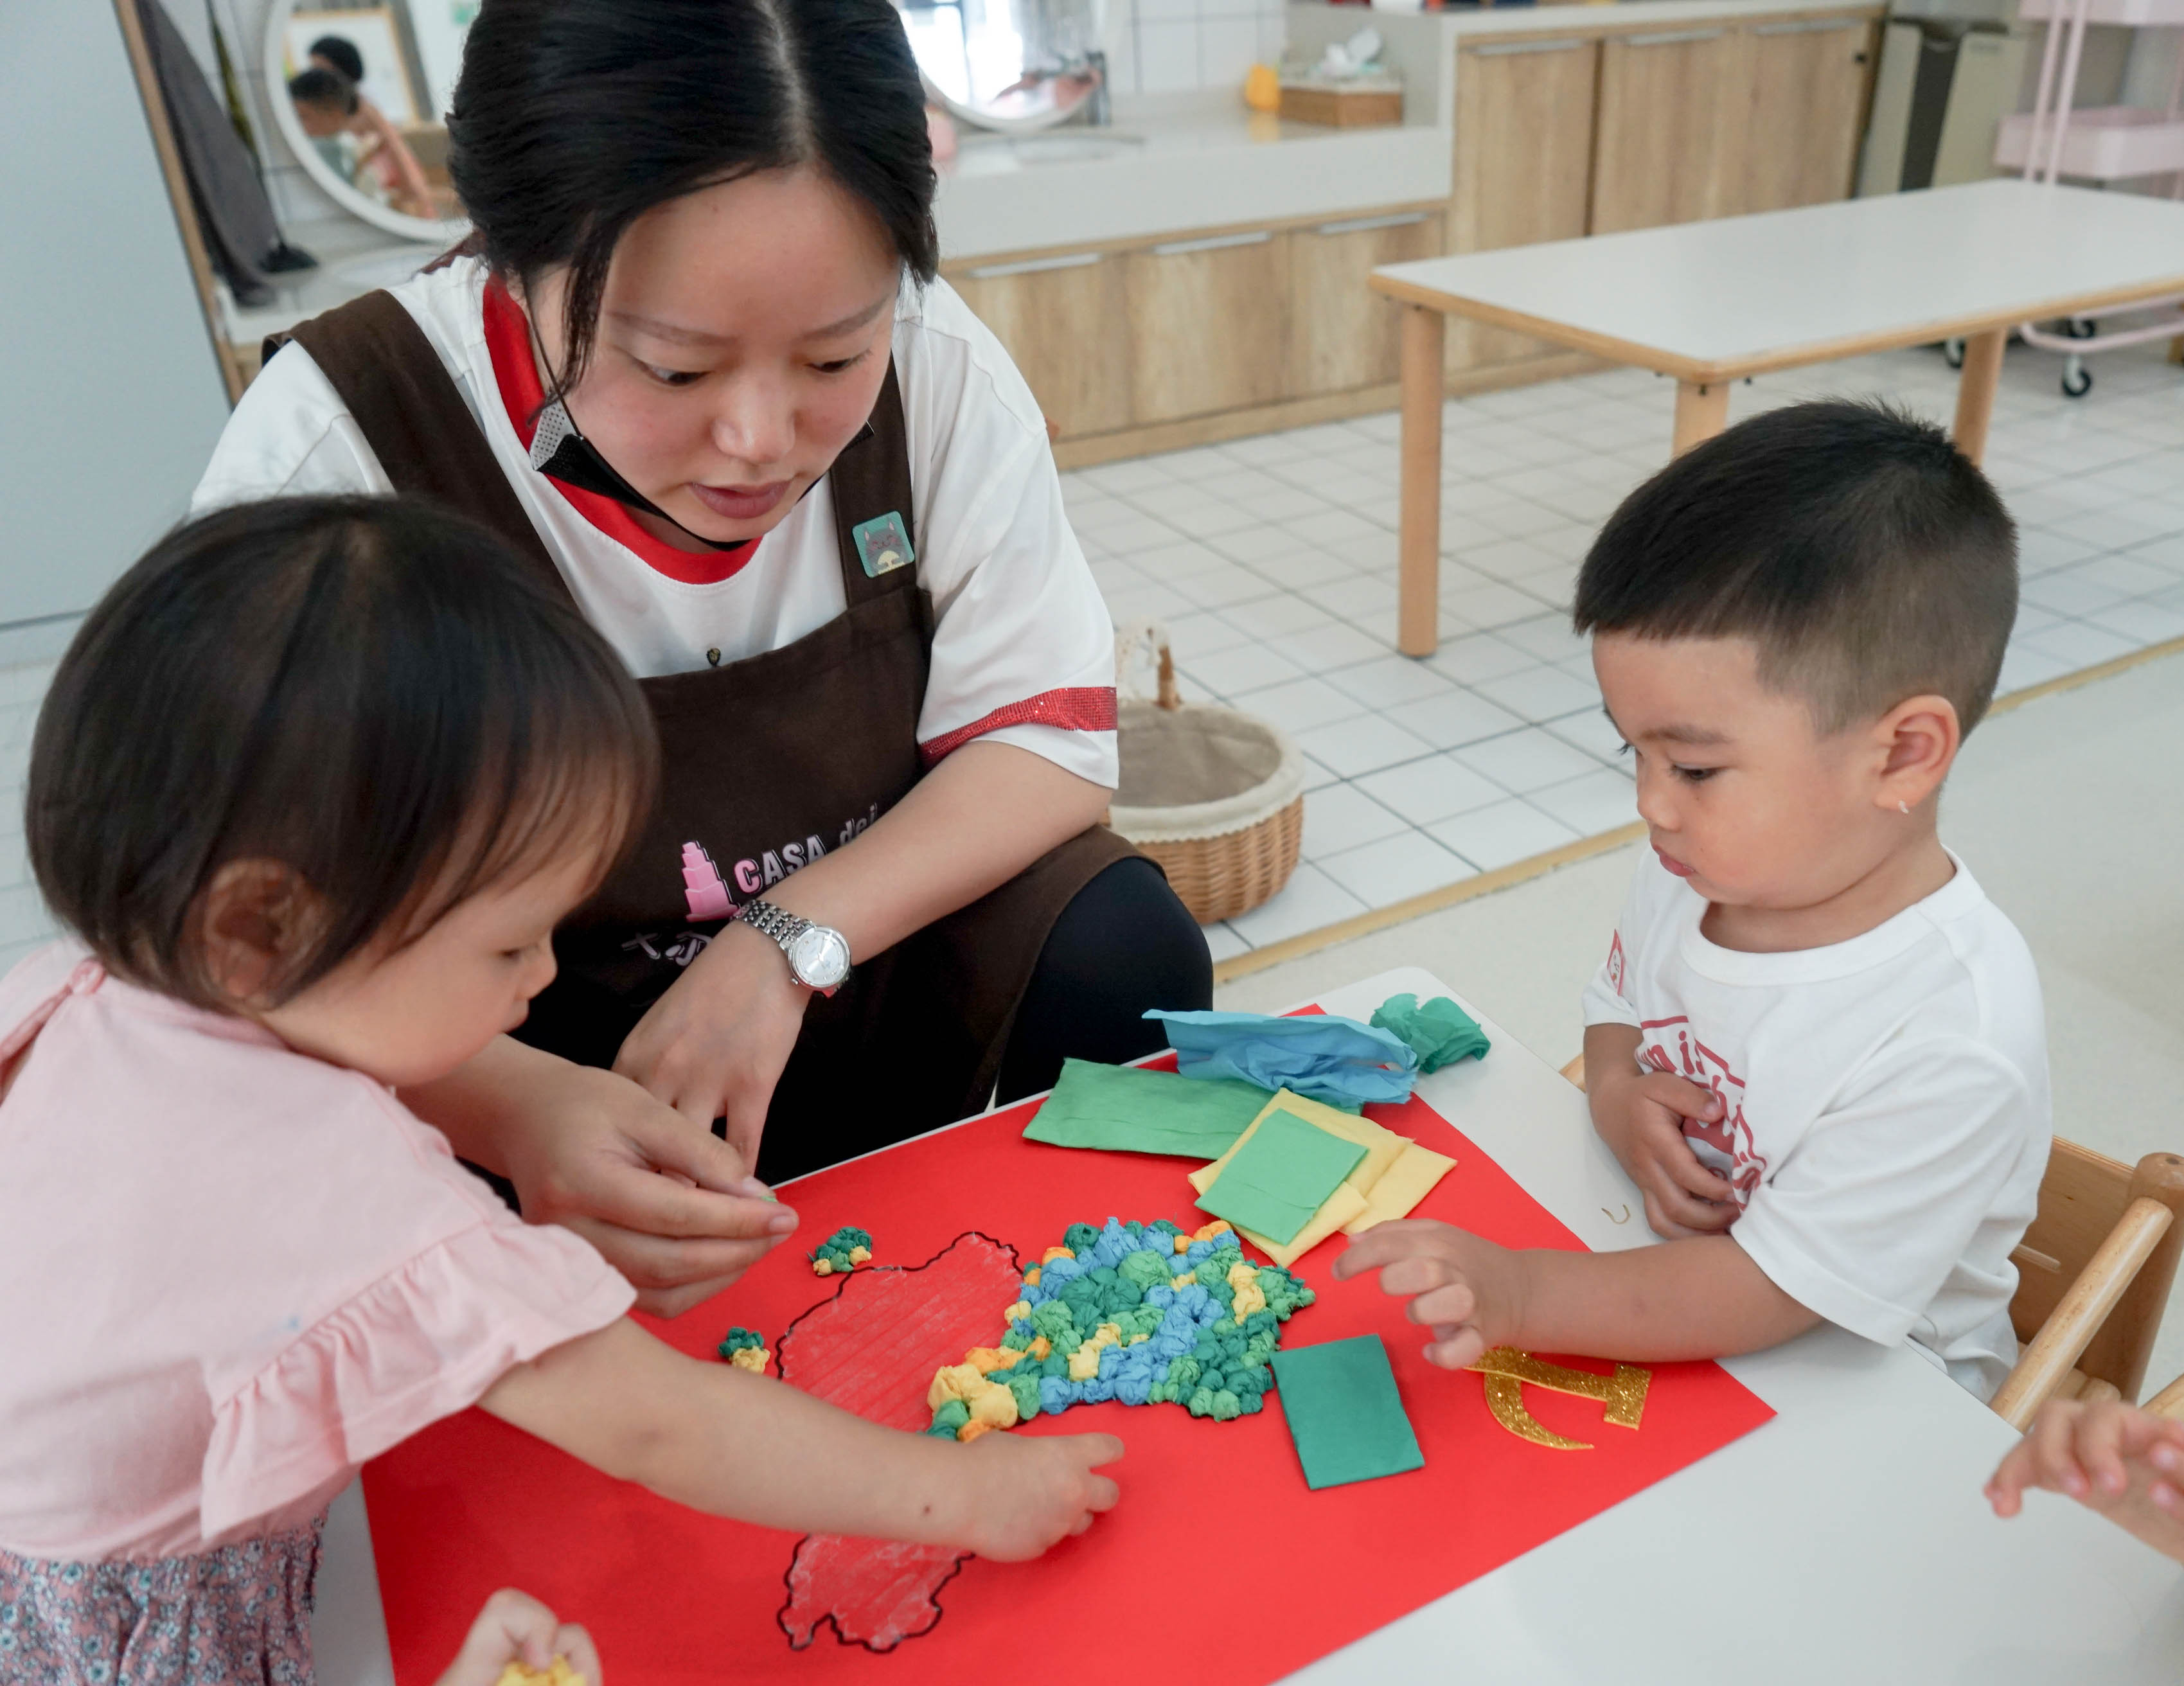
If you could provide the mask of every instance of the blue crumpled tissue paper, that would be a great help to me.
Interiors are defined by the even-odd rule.
[[[1399,1102],[1409,1099],[1419,1062],[1418,1054],[1399,1036],[1347,1018],[1323,1014],[1282,1016],[1211,1010],[1176,1012],[1152,1010],[1143,1016],[1162,1022],[1171,1045],[1178,1054],[1178,1071],[1189,1078],[1240,1078],[1270,1090],[1285,1088],[1309,1099],[1354,1111],[1363,1104]]]

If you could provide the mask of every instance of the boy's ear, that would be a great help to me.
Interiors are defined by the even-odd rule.
[[[1937,790],[1948,772],[1963,737],[1955,705],[1942,695],[1928,693],[1909,698],[1887,712],[1875,725],[1874,737],[1883,754],[1875,797],[1876,807],[1914,810]]]
[[[216,871],[203,894],[199,925],[206,976],[218,990],[238,1003],[259,1003],[309,938],[318,913],[316,899],[293,869],[273,860],[248,859],[229,861]]]

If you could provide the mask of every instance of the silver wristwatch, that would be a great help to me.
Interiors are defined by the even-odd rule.
[[[839,932],[794,915],[761,899],[746,902],[736,916],[781,947],[797,982],[822,995],[831,996],[844,981],[851,966],[848,942]]]

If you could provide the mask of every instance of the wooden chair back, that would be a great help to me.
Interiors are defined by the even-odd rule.
[[[2037,1214],[2013,1255],[2020,1279],[2009,1310],[2019,1339],[2031,1345],[2064,1304],[2104,1246],[2116,1238],[2144,1260],[2114,1295],[2114,1305],[2075,1360],[2075,1368],[2087,1378],[2109,1383],[2127,1400],[2137,1399],[2184,1243],[2184,1156],[2157,1152],[2131,1166],[2058,1137],[2041,1187]],[[2171,1222],[2159,1224],[2149,1211],[2137,1215],[2145,1221],[2124,1227],[2137,1201],[2152,1200],[2171,1214]]]

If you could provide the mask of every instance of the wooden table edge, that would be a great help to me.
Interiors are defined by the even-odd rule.
[[[2059,295],[1979,314],[1930,319],[1903,328],[1858,334],[1716,361],[1691,359],[1652,347],[1374,272],[1368,279],[1369,287],[1397,302],[1507,329],[1628,365],[1641,367],[1697,385],[1713,385],[1766,373],[2014,327],[2020,324],[2184,294],[2184,273],[2089,292]]]

